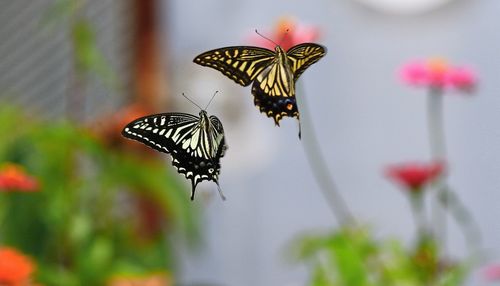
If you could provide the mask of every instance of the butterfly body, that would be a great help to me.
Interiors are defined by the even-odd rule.
[[[219,119],[215,116],[208,116],[205,110],[201,110],[198,117],[185,113],[164,113],[151,115],[139,118],[126,125],[122,132],[124,137],[138,141],[154,149],[172,155],[172,163],[179,173],[184,175],[187,179],[191,180],[192,187],[191,200],[193,200],[197,184],[205,180],[214,181],[218,186],[218,178],[220,171],[220,158],[224,156],[224,153],[227,148],[222,125]]]
[[[326,54],[326,48],[320,45],[312,43],[304,43],[294,46],[285,52],[278,44],[274,51],[259,47],[243,46],[226,47],[209,51],[201,54],[194,59],[195,63],[216,69],[240,85],[245,86],[252,84],[252,93],[254,97],[254,103],[261,112],[274,119],[275,124],[279,126],[279,122],[284,116],[300,118],[295,98],[295,83],[302,73],[311,65],[316,62]]]

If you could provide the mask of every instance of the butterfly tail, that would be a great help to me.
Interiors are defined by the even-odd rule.
[[[223,193],[218,182],[216,182],[216,183],[218,190],[220,196],[223,201],[227,200],[226,199],[226,198]]]
[[[192,202],[194,200],[195,192],[196,185],[194,181],[194,179],[191,181],[192,183],[191,197],[190,198]]]
[[[299,118],[298,120],[298,130],[299,128],[298,135],[300,141],[301,139],[301,123]]]

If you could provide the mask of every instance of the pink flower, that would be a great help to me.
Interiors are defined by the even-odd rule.
[[[400,76],[403,80],[405,82],[411,85],[422,86],[427,84],[427,70],[425,65],[424,63],[415,61],[407,64],[402,68],[400,72]]]
[[[417,192],[422,190],[422,187],[429,183],[441,175],[444,171],[445,167],[443,163],[439,161],[428,163],[404,163],[400,164],[392,165],[386,168],[386,174],[389,178],[411,191]]]
[[[457,89],[469,92],[473,90],[476,86],[477,82],[476,74],[470,69],[462,67],[458,68],[456,68],[450,71],[448,75],[448,82],[452,85]]]
[[[273,32],[263,31],[258,31],[267,37],[268,37],[281,46],[285,51],[294,46],[302,43],[313,42],[318,40],[320,32],[319,33],[319,28],[297,22],[291,18],[285,17],[279,20],[275,26]],[[255,33],[250,36],[249,42],[252,44],[257,46],[274,50],[275,44]]]
[[[475,73],[470,69],[463,67],[450,66],[444,59],[435,58],[425,61],[420,60],[410,62],[404,65],[400,71],[400,78],[406,83],[415,86],[426,87],[436,89],[442,89],[450,87],[462,91],[472,91],[477,82]]]
[[[486,280],[491,282],[496,281],[500,281],[500,264],[491,264],[493,265],[488,265],[483,271],[483,276],[485,279]]]

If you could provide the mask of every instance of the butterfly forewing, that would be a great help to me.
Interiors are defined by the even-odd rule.
[[[248,86],[262,70],[268,66],[275,56],[274,52],[270,50],[262,48],[245,46],[234,46],[208,51],[197,56],[194,60],[195,63],[205,66],[211,67],[219,71],[237,83],[243,86]]]
[[[122,135],[128,138],[136,140],[164,153],[170,153],[178,148],[176,146],[180,141],[180,137],[184,137],[188,132],[195,128],[198,124],[199,118],[191,114],[179,113],[165,113],[142,117],[133,121],[126,126],[122,132]]]
[[[218,177],[220,170],[220,159],[223,155],[224,150],[226,149],[222,125],[218,119],[214,116],[208,117],[203,110],[198,117],[190,114],[182,113],[166,113],[153,115],[140,118],[131,122],[123,129],[122,133],[125,137],[136,140],[149,146],[159,151],[172,155],[172,163],[175,168],[188,179],[192,181],[192,192],[191,199],[193,199],[196,185],[203,180],[210,180],[218,183]]]

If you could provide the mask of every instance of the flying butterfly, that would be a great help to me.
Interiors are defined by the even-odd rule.
[[[172,158],[172,163],[179,173],[184,175],[186,179],[191,180],[192,189],[190,199],[194,200],[195,191],[197,184],[205,180],[214,181],[217,185],[221,199],[225,199],[218,182],[220,170],[220,158],[224,156],[225,151],[227,148],[222,124],[216,116],[208,116],[206,110],[217,92],[216,92],[205,109],[203,109],[183,94],[187,99],[200,108],[199,117],[185,113],[164,113],[151,115],[139,118],[126,125],[122,131],[124,137],[138,141],[158,151],[170,154]]]
[[[279,126],[279,122],[283,116],[300,118],[296,102],[295,93],[295,83],[303,72],[311,65],[315,63],[326,54],[326,48],[318,44],[312,43],[304,43],[293,46],[285,52],[279,45],[262,35],[256,30],[255,32],[275,45],[275,51],[264,48],[249,46],[236,46],[220,48],[205,52],[195,57],[194,62],[203,66],[207,66],[218,70],[237,83],[243,86],[249,86],[253,81],[252,90],[255,105],[261,112],[274,119],[275,125]]]

